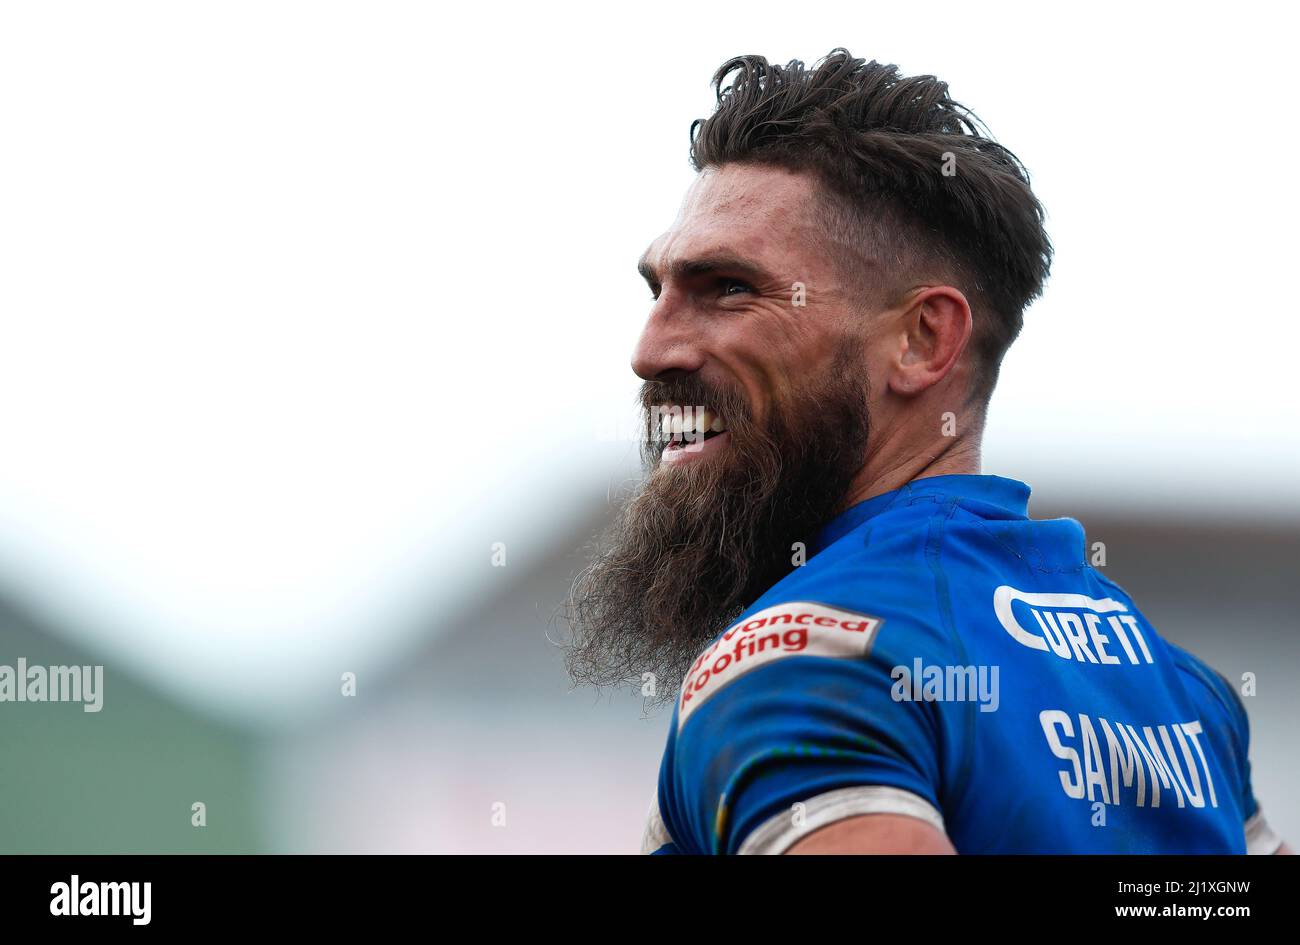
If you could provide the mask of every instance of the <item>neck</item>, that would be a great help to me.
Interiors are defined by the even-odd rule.
[[[841,509],[845,509],[875,496],[896,490],[914,480],[942,475],[977,474],[981,472],[980,436],[976,433],[972,436],[945,438],[938,444],[929,444],[930,448],[901,453],[883,454],[882,450],[871,456],[852,482]]]

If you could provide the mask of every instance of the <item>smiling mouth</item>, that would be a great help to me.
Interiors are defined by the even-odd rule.
[[[667,442],[660,460],[664,463],[680,462],[713,452],[724,445],[730,439],[725,419],[708,408],[665,406],[660,408],[662,415],[660,429],[661,438]]]

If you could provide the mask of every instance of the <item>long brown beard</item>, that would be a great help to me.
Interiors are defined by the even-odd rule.
[[[840,358],[832,374],[811,383],[784,404],[774,404],[762,424],[756,423],[742,393],[705,385],[694,374],[644,384],[641,404],[649,422],[654,407],[666,404],[709,407],[726,419],[731,441],[719,455],[670,466],[658,465],[664,442],[649,435],[643,451],[648,476],[597,548],[593,562],[576,578],[567,611],[570,633],[565,662],[574,682],[605,686],[654,681],[652,702],[670,700],[695,655],[793,567],[797,541],[809,545],[818,530],[840,510],[851,480],[864,462],[869,428],[866,377],[852,373],[853,359]]]

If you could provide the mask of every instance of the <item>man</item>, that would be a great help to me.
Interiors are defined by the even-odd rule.
[[[583,681],[682,679],[643,848],[658,853],[903,852],[925,853],[1276,852],[1282,845],[1266,825],[1250,786],[1247,715],[1233,687],[1193,656],[1161,638],[1124,591],[1088,565],[1078,522],[1027,518],[1028,485],[978,472],[985,411],[1003,356],[1048,274],[1052,250],[1024,167],[933,76],[911,77],[837,49],[813,69],[748,56],[728,61],[716,74],[717,110],[691,128],[697,176],[672,227],[650,245],[640,264],[654,302],[633,359],[650,428],[647,479],[573,592],[570,670]]]

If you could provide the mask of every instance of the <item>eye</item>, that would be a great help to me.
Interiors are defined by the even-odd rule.
[[[660,295],[661,288],[657,285],[652,284],[649,286],[650,290],[650,296],[652,301],[657,301]]]
[[[753,290],[751,286],[739,280],[728,278],[721,280],[722,295],[729,296],[739,294],[751,293]]]

